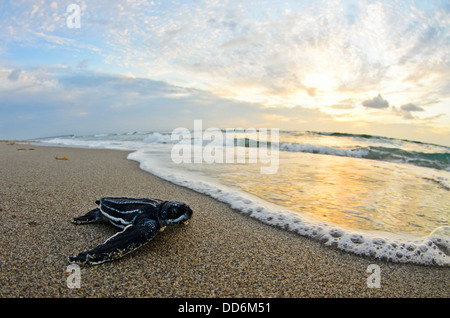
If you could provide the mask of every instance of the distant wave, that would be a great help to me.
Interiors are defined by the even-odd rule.
[[[390,141],[394,141],[396,140],[401,141],[418,144],[427,144],[422,142],[404,139],[399,139],[388,137],[380,136],[365,134],[356,134],[346,133],[334,132],[330,133],[326,132],[315,132],[309,131],[310,134],[315,134],[324,136],[343,137],[356,138],[363,139],[367,139],[371,140],[376,139]]]
[[[371,159],[412,164],[414,165],[442,170],[450,171],[450,153],[427,153],[412,151],[408,151],[396,148],[378,147],[369,147],[369,151],[368,155],[363,158]]]
[[[391,138],[379,136],[364,134],[357,134],[343,133],[335,132],[331,133],[323,132],[309,132],[312,134],[322,135],[326,136],[345,137],[359,138],[376,139],[391,139]]]
[[[168,134],[164,134],[157,132],[156,132],[149,134],[143,141],[146,143],[160,143],[165,144],[169,143],[173,143],[175,142],[171,140],[171,136]]]
[[[363,147],[357,147],[350,149],[344,149],[318,145],[308,144],[286,143],[280,143],[280,150],[292,152],[300,152],[350,157],[392,162],[401,163],[405,163],[435,169],[450,171],[450,153],[427,153],[403,150],[398,148],[380,147],[375,146]]]
[[[294,152],[301,152],[317,154],[323,154],[341,156],[360,158],[365,158],[369,154],[369,150],[364,148],[346,149],[342,149],[325,146],[310,144],[286,143],[280,143],[279,149],[283,151]]]

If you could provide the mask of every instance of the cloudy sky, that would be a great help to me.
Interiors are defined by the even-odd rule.
[[[322,1],[213,1],[51,0],[0,0],[0,139],[29,138],[65,134],[81,134],[151,130],[169,130],[179,127],[192,128],[194,119],[203,119],[203,127],[236,128],[279,128],[283,130],[308,130],[374,134],[450,145],[450,1],[356,1],[344,0]]]

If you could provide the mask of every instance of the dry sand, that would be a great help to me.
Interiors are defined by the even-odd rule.
[[[169,183],[139,169],[137,162],[126,160],[127,152],[119,151],[48,147],[0,142],[0,200],[1,230],[0,297],[271,297],[450,297],[450,269],[446,268],[387,263],[342,252],[296,234],[263,224],[232,209],[227,205],[202,194]],[[81,268],[81,288],[67,288],[67,257],[97,245],[115,233],[117,229],[106,223],[77,226],[70,223],[71,218],[83,214],[96,206],[94,200],[104,196],[154,197],[187,202],[195,212],[189,226],[168,228],[145,246],[117,261],[96,266]],[[370,274],[365,271],[370,264],[378,264],[381,270],[381,288],[368,288],[367,281]],[[66,156],[70,160],[54,160]]]

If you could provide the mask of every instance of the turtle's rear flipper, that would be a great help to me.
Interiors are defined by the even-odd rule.
[[[114,260],[119,258],[135,250],[153,238],[158,232],[160,228],[157,222],[153,221],[149,221],[139,225],[128,225],[123,231],[116,234],[111,237],[102,244],[89,251],[82,252],[77,256],[69,257],[69,260],[76,263],[94,265]]]
[[[90,211],[84,215],[79,217],[74,218],[72,219],[72,223],[77,224],[86,224],[94,222],[98,220],[101,216],[101,212],[99,208],[97,208],[95,209]]]

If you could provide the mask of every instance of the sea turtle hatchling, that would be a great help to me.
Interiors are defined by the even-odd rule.
[[[159,231],[163,231],[166,226],[172,224],[187,224],[192,216],[193,212],[189,206],[183,202],[173,201],[164,201],[159,199],[147,198],[108,197],[95,201],[99,207],[90,211],[84,215],[73,219],[71,223],[78,224],[85,224],[92,223],[98,220],[106,220],[124,230],[113,235],[102,244],[90,250],[82,252],[76,256],[69,257],[70,262],[81,264],[95,265],[117,259],[135,250],[155,237]]]

